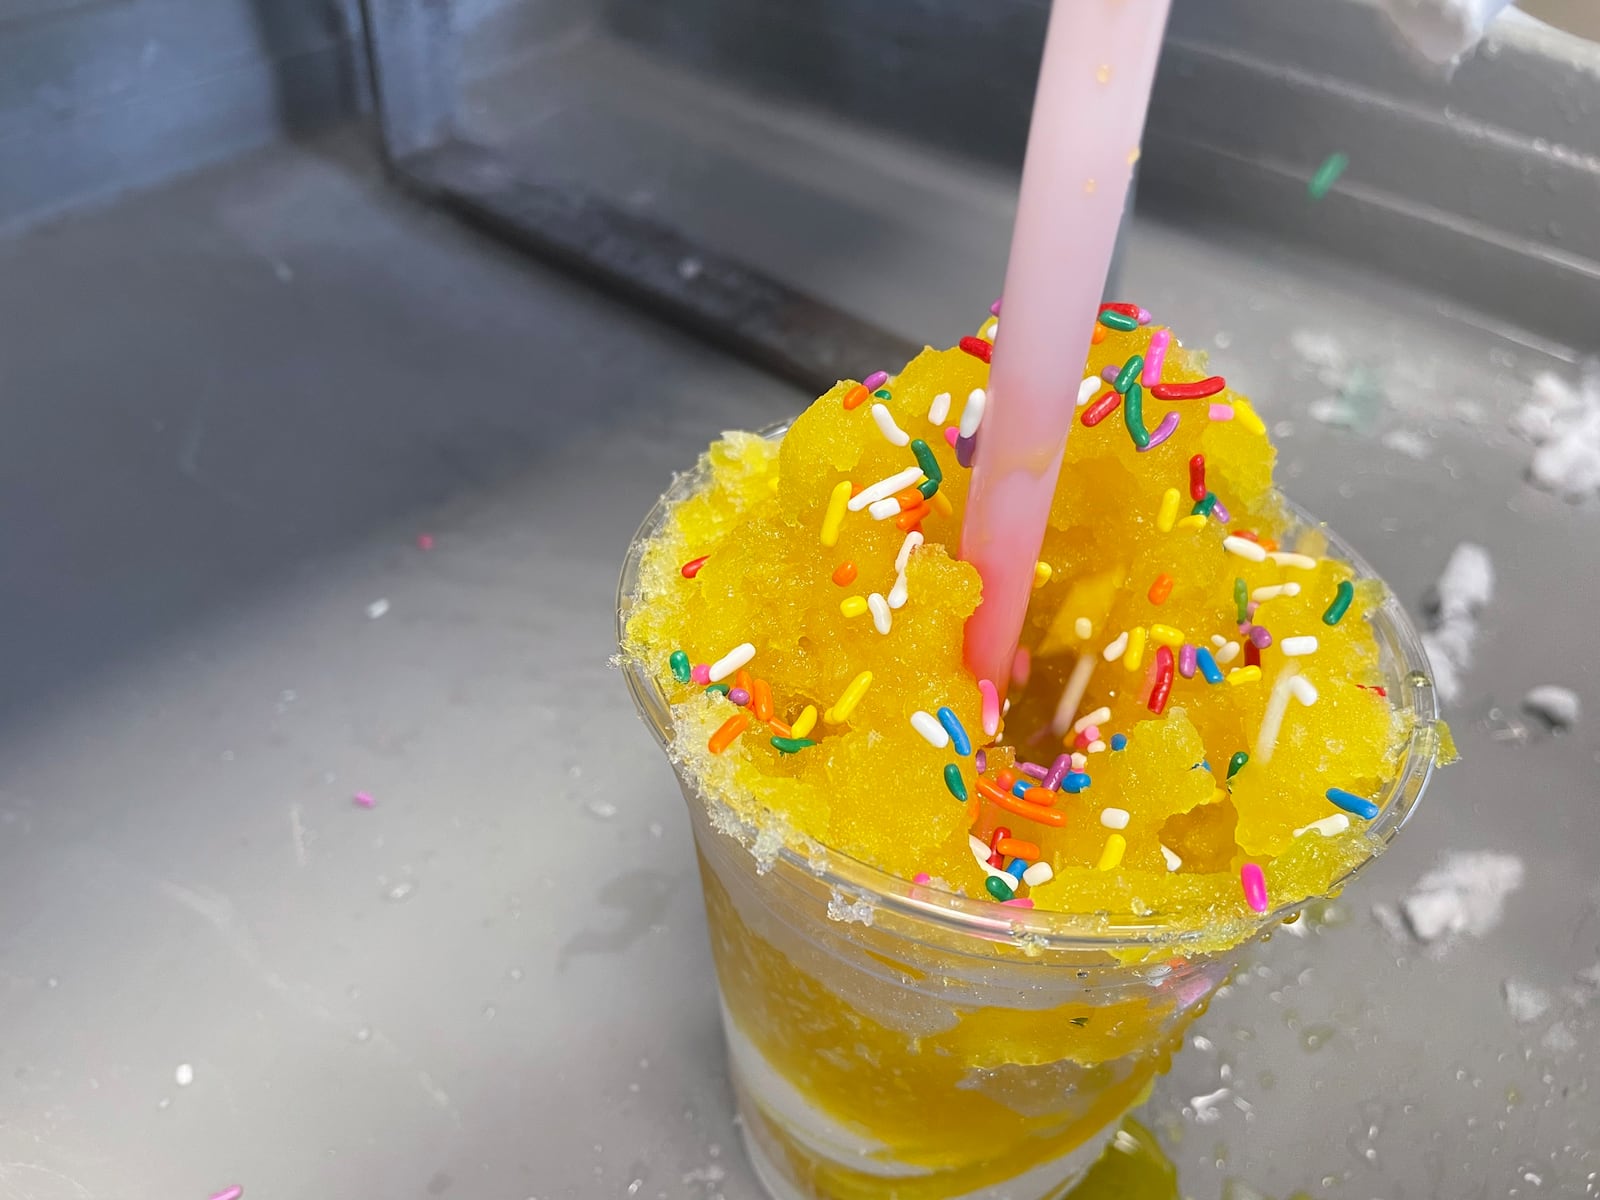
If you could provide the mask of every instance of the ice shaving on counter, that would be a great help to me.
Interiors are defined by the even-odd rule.
[[[1136,304],[1102,306],[1083,378],[1062,381],[1061,404],[1077,408],[1010,680],[975,678],[963,662],[963,626],[981,599],[978,572],[955,557],[1000,310],[952,349],[926,349],[898,374],[842,382],[810,406],[779,440],[730,433],[708,450],[704,487],[678,504],[646,555],[626,641],[674,705],[675,753],[710,795],[753,820],[916,883],[1013,906],[1145,918],[1190,928],[1267,912],[1326,891],[1374,850],[1362,831],[1376,816],[1410,728],[1387,697],[1368,613],[1383,601],[1382,585],[1328,554],[1325,535],[1297,521],[1272,483],[1273,449],[1252,405]]]

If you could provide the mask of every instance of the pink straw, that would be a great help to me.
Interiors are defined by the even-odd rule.
[[[976,447],[960,555],[976,567],[983,581],[983,600],[966,629],[966,663],[978,678],[1008,681],[1086,359],[1138,149],[1170,0],[1059,0],[1051,9],[1004,289],[1005,315],[993,354],[988,407]]]

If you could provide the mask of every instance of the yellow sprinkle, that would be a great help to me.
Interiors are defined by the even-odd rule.
[[[1038,561],[1035,566],[1033,583],[1033,587],[1037,589],[1048,583],[1054,571],[1048,562]]]
[[[847,721],[869,688],[873,680],[872,671],[863,671],[856,676],[846,688],[835,705],[824,713],[824,721],[829,724],[840,724]]]
[[[851,497],[851,483],[847,479],[836,485],[831,494],[821,528],[821,544],[826,547],[836,546],[840,532],[846,512],[846,506]]]
[[[1150,638],[1159,645],[1166,646],[1170,648],[1181,647],[1185,640],[1185,636],[1181,630],[1165,624],[1153,624],[1150,628]]]
[[[1222,803],[1228,799],[1229,795],[1227,791],[1220,787],[1216,787],[1206,804],[1218,804]],[[802,735],[796,735],[797,737]]]
[[[1160,532],[1166,533],[1172,530],[1177,516],[1180,499],[1180,492],[1175,488],[1169,488],[1164,492],[1157,517],[1157,527]]]
[[[1257,666],[1248,666],[1231,670],[1227,677],[1227,684],[1236,685],[1259,681],[1262,677],[1261,669]]]
[[[1266,427],[1259,416],[1253,409],[1249,402],[1240,397],[1234,397],[1232,404],[1236,419],[1240,421],[1248,431],[1258,436],[1264,436],[1267,432]]]
[[[1097,869],[1103,872],[1114,871],[1122,862],[1127,846],[1126,838],[1122,834],[1114,833],[1108,836],[1097,865]]]
[[[1078,616],[1074,622],[1074,631],[1079,640],[1088,640],[1093,634],[1093,625],[1089,618],[1084,616]]]
[[[1197,529],[1205,527],[1207,520],[1206,516],[1202,514],[1192,514],[1182,518],[1177,523],[1177,528],[1188,529]]]
[[[791,729],[792,737],[798,739],[807,737],[815,727],[818,717],[818,712],[815,706],[809,704],[804,707],[799,717],[792,724]]]
[[[852,619],[863,615],[869,611],[867,599],[858,595],[845,598],[840,603],[840,611],[845,618]]]
[[[1146,630],[1142,627],[1136,627],[1128,633],[1128,645],[1123,659],[1123,663],[1126,669],[1131,672],[1139,670],[1142,664],[1146,641]]]
[[[942,489],[934,494],[931,501],[932,507],[937,514],[943,517],[950,517],[954,515],[953,505]]]

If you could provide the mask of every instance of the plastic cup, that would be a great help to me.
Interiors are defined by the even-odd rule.
[[[1150,917],[1050,913],[1004,906],[906,882],[822,847],[795,847],[743,820],[722,798],[706,795],[678,770],[693,826],[742,1134],[755,1170],[776,1200],[919,1200],[1056,1198],[1096,1160],[1124,1114],[1144,1098],[1197,1016],[1255,937],[1297,914],[1304,901],[1250,919],[1226,953],[1184,953],[1184,936]],[[1418,635],[1392,597],[1372,617],[1391,702],[1414,719],[1397,775],[1368,831],[1376,856],[1413,812],[1432,774],[1438,735],[1433,688]],[[674,503],[700,486],[701,475],[681,476],[647,518],[629,549],[618,592],[619,639],[635,592],[642,552]],[[624,657],[623,669],[638,710],[665,750],[671,738],[671,710],[644,665]],[[1364,578],[1373,573],[1347,546],[1323,529],[1332,550]]]

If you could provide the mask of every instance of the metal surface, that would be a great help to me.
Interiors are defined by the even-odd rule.
[[[0,713],[0,1196],[45,1200],[202,1198],[234,1181],[260,1196],[754,1197],[733,1127],[688,828],[671,774],[610,669],[612,584],[628,537],[667,479],[723,428],[758,427],[793,413],[804,396],[415,205],[387,186],[357,140],[286,149],[0,247],[0,388],[8,407],[0,454],[0,629],[7,630]],[[1210,1011],[1142,1113],[1176,1159],[1186,1196],[1309,1193],[1334,1200],[1593,1195],[1600,1164],[1600,1094],[1592,1083],[1600,1001],[1575,975],[1600,961],[1597,679],[1581,600],[1600,575],[1597,511],[1531,490],[1506,420],[1539,369],[1573,370],[1548,331],[1472,314],[1448,297],[1362,270],[1358,246],[1331,259],[1211,218],[1134,224],[1125,287],[1253,396],[1280,436],[1283,485],[1348,536],[1415,612],[1458,540],[1486,545],[1500,579],[1453,721],[1463,752],[1394,847],[1324,918],[1278,936]],[[509,155],[571,140],[585,174],[636,211],[715,226],[746,261],[872,312],[887,329],[947,341],[984,311],[1003,260],[1009,206],[1005,172],[645,63],[637,97],[585,106],[519,78],[470,90],[471,133],[498,132]],[[1390,937],[1368,910],[1403,895],[1445,850],[1516,853],[1529,870],[1497,930],[1432,952]],[[1554,737],[1516,710],[1522,691],[1541,682],[1576,687],[1587,709],[1576,732]],[[1507,979],[1546,990],[1549,1011],[1519,1024],[1502,998]],[[1311,419],[1312,404],[1342,390],[1362,402],[1356,430]],[[599,88],[638,53],[602,43],[582,71]]]

